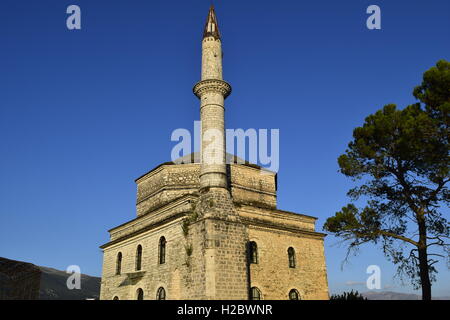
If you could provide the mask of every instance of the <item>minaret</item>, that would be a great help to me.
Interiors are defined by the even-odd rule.
[[[231,86],[222,79],[222,55],[221,40],[217,20],[213,6],[211,6],[203,34],[202,47],[202,66],[201,81],[195,85],[193,91],[200,100],[201,128],[201,157],[199,198],[195,208],[199,218],[191,226],[191,240],[193,244],[192,271],[192,277],[198,277],[197,286],[193,289],[192,298],[197,299],[231,299],[244,300],[248,298],[248,277],[246,261],[246,244],[248,240],[247,231],[237,212],[228,188],[225,140],[224,100],[231,92]]]
[[[202,48],[202,64],[201,81],[196,84],[193,90],[195,94],[201,101],[200,111],[201,117],[201,161],[200,188],[227,188],[226,156],[224,116],[224,100],[231,92],[231,86],[223,80],[222,71],[222,52],[221,39],[216,15],[213,6],[211,6],[208,15],[203,35]]]

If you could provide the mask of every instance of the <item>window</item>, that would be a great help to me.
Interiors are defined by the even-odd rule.
[[[252,241],[253,242],[250,242],[248,246],[249,256],[249,262],[252,264],[258,264],[258,251],[256,242]]]
[[[116,275],[120,275],[121,273],[122,256],[122,254],[120,251],[117,255],[116,268]]]
[[[138,245],[136,253],[136,271],[140,271],[141,270],[142,262],[142,246],[140,245]]]
[[[261,300],[261,294],[260,290],[256,287],[252,287],[250,290],[250,300]]]
[[[144,300],[144,293],[142,289],[140,287],[137,291],[136,296],[137,296],[137,300]]]
[[[114,296],[113,300],[119,300],[118,296]]]
[[[295,251],[291,246],[288,250],[289,267],[291,268],[295,268],[296,266]]]
[[[160,287],[157,292],[157,294],[156,299],[159,300],[166,300],[166,293],[164,288],[162,287]]]
[[[165,263],[166,249],[166,241],[165,237],[161,237],[159,241],[159,264],[163,264]]]
[[[298,291],[296,289],[292,289],[289,293],[289,300],[300,300]]]

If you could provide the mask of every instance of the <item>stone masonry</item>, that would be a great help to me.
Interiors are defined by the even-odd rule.
[[[142,299],[192,299],[221,300],[274,299],[280,300],[295,299],[329,299],[323,240],[325,235],[315,231],[316,218],[277,209],[277,181],[275,173],[265,171],[256,165],[241,161],[225,152],[225,100],[231,92],[231,86],[223,80],[222,67],[222,46],[216,14],[211,6],[204,31],[202,46],[202,80],[194,86],[194,93],[200,100],[201,132],[201,152],[184,158],[194,161],[170,162],[162,164],[137,179],[137,218],[109,230],[111,241],[101,246],[104,255],[100,298],[125,300]]]

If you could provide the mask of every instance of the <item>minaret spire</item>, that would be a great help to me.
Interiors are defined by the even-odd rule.
[[[212,37],[216,39],[220,39],[220,33],[218,25],[217,18],[215,13],[214,6],[215,5],[211,4],[204,30],[203,38]]]

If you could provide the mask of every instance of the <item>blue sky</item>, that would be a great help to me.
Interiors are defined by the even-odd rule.
[[[1,0],[0,10],[0,256],[61,269],[73,264],[79,265],[83,273],[100,275],[102,259],[100,245],[108,241],[107,230],[135,217],[135,178],[169,159],[174,142],[169,141],[172,131],[178,128],[192,129],[194,120],[199,120],[199,104],[191,89],[200,78],[201,36],[210,1],[153,0],[149,1],[63,0]],[[414,86],[420,84],[422,73],[442,58],[450,60],[450,4],[449,0],[299,1],[214,1],[223,38],[224,58],[224,77],[233,87],[233,94],[226,100],[228,128],[280,129],[280,158],[278,208],[318,216],[317,229],[321,230],[324,220],[349,202],[346,192],[353,184],[338,172],[337,157],[345,151],[354,127],[361,125],[365,117],[390,102],[403,107],[415,101],[411,93]],[[392,279],[395,269],[374,246],[366,246],[341,270],[346,249],[333,246],[338,240],[328,235],[325,241],[329,284],[332,292],[353,289],[367,291],[360,283],[366,281],[366,267],[375,263],[382,268],[382,285],[390,290],[411,292],[412,288]],[[66,28],[66,8],[72,4],[80,5],[82,13],[82,30],[70,31]],[[373,3],[381,7],[382,30],[366,29],[366,8]],[[434,288],[434,295],[450,295],[450,272],[440,263],[438,280]]]

